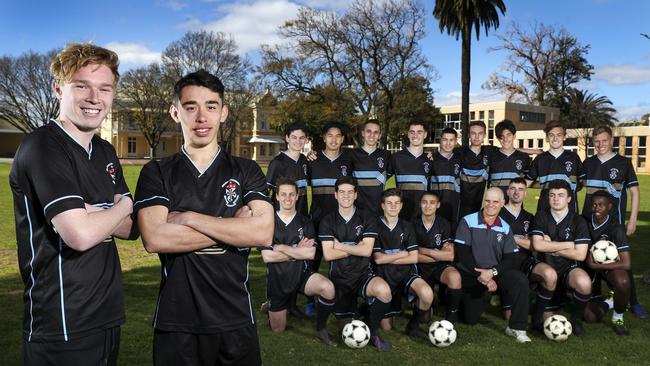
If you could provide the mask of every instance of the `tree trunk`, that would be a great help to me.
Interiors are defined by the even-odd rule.
[[[471,27],[466,27],[468,28],[462,31],[462,63],[461,78],[462,88],[461,111],[462,143],[463,146],[469,146],[469,106],[470,100],[469,96],[470,92],[471,52]]]

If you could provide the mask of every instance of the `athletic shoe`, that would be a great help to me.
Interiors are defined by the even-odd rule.
[[[260,310],[260,312],[264,314],[268,314],[269,310],[269,303],[270,302],[266,301],[261,305]]]
[[[304,315],[308,317],[309,318],[314,318],[316,315],[315,304],[312,302],[311,302],[307,304],[305,308]]]
[[[327,331],[325,328],[318,331],[317,330],[317,335],[319,339],[324,345],[329,346],[335,347],[337,346],[335,342],[331,340],[331,339]]]
[[[616,320],[612,320],[613,327],[612,325],[612,327],[614,331],[617,335],[624,336],[628,336],[630,335],[629,331],[625,328],[624,321],[623,319],[620,319]]]
[[[512,329],[508,326],[505,330],[505,334],[511,337],[515,338],[516,342],[519,343],[530,343],[531,339],[527,335],[525,330],[518,330]]]
[[[572,330],[572,334],[578,337],[581,337],[586,336],[586,331],[583,326],[581,321],[577,321],[571,320]]]
[[[604,301],[613,304],[614,300],[614,291],[612,290],[611,289],[608,293],[608,295]]]
[[[638,318],[643,320],[648,319],[648,314],[641,304],[638,303],[632,306],[631,305],[631,310],[634,315]]]
[[[494,307],[500,307],[501,305],[501,297],[498,295],[492,295],[490,298],[490,305]]]
[[[371,337],[371,344],[380,351],[387,351],[392,349],[392,345],[382,340],[380,336],[376,335]]]
[[[409,336],[416,338],[427,340],[429,339],[427,333],[418,327],[411,327],[407,326],[406,330],[406,334]]]

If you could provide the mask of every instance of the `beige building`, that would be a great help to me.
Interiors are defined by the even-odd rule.
[[[0,157],[5,158],[9,157],[13,157],[20,144],[23,140],[25,135],[22,131],[18,129],[5,120],[0,117]]]

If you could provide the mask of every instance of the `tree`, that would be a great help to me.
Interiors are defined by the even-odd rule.
[[[436,0],[433,12],[433,16],[438,20],[440,32],[446,31],[449,35],[455,36],[457,41],[461,37],[462,43],[461,68],[461,98],[462,144],[468,146],[469,130],[469,109],[471,51],[472,28],[475,28],[476,39],[479,40],[481,28],[484,28],[486,37],[490,28],[499,28],[499,10],[503,16],[506,10],[503,0]]]
[[[286,22],[279,31],[289,41],[286,45],[262,48],[262,73],[281,94],[306,94],[327,100],[329,96],[319,93],[331,93],[334,87],[340,95],[351,98],[361,121],[382,111],[386,116],[394,106],[394,84],[411,76],[435,77],[435,70],[428,66],[418,43],[424,36],[424,11],[416,0],[399,1],[395,0],[378,1],[370,0],[355,0],[343,14],[339,14],[301,7],[296,19]],[[390,130],[391,120],[382,120],[384,130]],[[386,143],[387,134],[383,134]]]
[[[588,139],[591,135],[591,131],[594,127],[602,125],[613,126],[617,119],[614,115],[617,111],[612,106],[612,102],[605,96],[600,96],[583,90],[571,89],[568,91],[565,102],[567,109],[562,118],[566,127],[572,129],[576,129],[579,142],[583,147],[586,147]]]
[[[202,31],[188,32],[180,39],[171,43],[162,53],[162,62],[165,69],[175,80],[186,74],[203,69],[219,77],[226,89],[224,99],[230,110],[228,120],[220,126],[219,135],[219,142],[226,151],[230,151],[232,139],[238,126],[243,122],[240,118],[252,118],[250,107],[259,91],[257,83],[249,77],[252,71],[252,65],[249,59],[238,54],[238,46],[232,37],[220,32]]]
[[[165,73],[160,64],[154,63],[149,65],[127,71],[122,77],[118,91],[119,95],[117,103],[122,107],[122,117],[134,122],[136,126],[143,134],[150,148],[150,158],[155,158],[156,149],[163,134],[174,127],[174,123],[168,112],[173,99],[173,79]]]
[[[5,56],[0,59],[0,117],[6,120],[12,125],[26,133],[38,128],[49,120],[58,117],[59,111],[59,103],[53,91],[53,83],[54,79],[50,71],[50,63],[59,50],[52,50],[45,54],[41,54],[30,51],[18,57]]]
[[[528,33],[515,23],[510,30],[503,35],[497,36],[502,43],[499,47],[491,48],[491,51],[506,51],[508,56],[502,68],[507,74],[493,73],[487,82],[483,84],[483,88],[497,90],[507,95],[508,100],[522,100],[530,104],[558,107],[566,111],[566,101],[572,86],[583,80],[589,80],[593,72],[593,67],[586,59],[590,46],[582,44],[564,29],[538,24]]]

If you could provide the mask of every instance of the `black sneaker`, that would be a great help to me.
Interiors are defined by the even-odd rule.
[[[269,310],[269,303],[270,302],[266,301],[261,305],[260,310],[260,312],[264,314],[268,314]]]
[[[326,329],[322,329],[316,332],[319,339],[324,345],[329,346],[335,347],[337,346],[335,342],[331,340],[331,339]]]
[[[420,339],[428,340],[428,337],[427,333],[418,327],[416,326],[412,326],[414,327],[407,326],[406,330],[406,334],[409,336]]]
[[[586,336],[586,331],[580,321],[576,321],[572,320],[571,323],[573,329],[572,330],[572,334],[578,337],[581,337]]]
[[[387,351],[392,349],[392,345],[382,340],[380,336],[376,335],[371,337],[371,344],[380,351]]]
[[[618,319],[620,320],[612,320],[613,327],[612,325],[612,327],[615,333],[620,336],[628,336],[631,334],[630,333],[625,327],[623,319]]]

